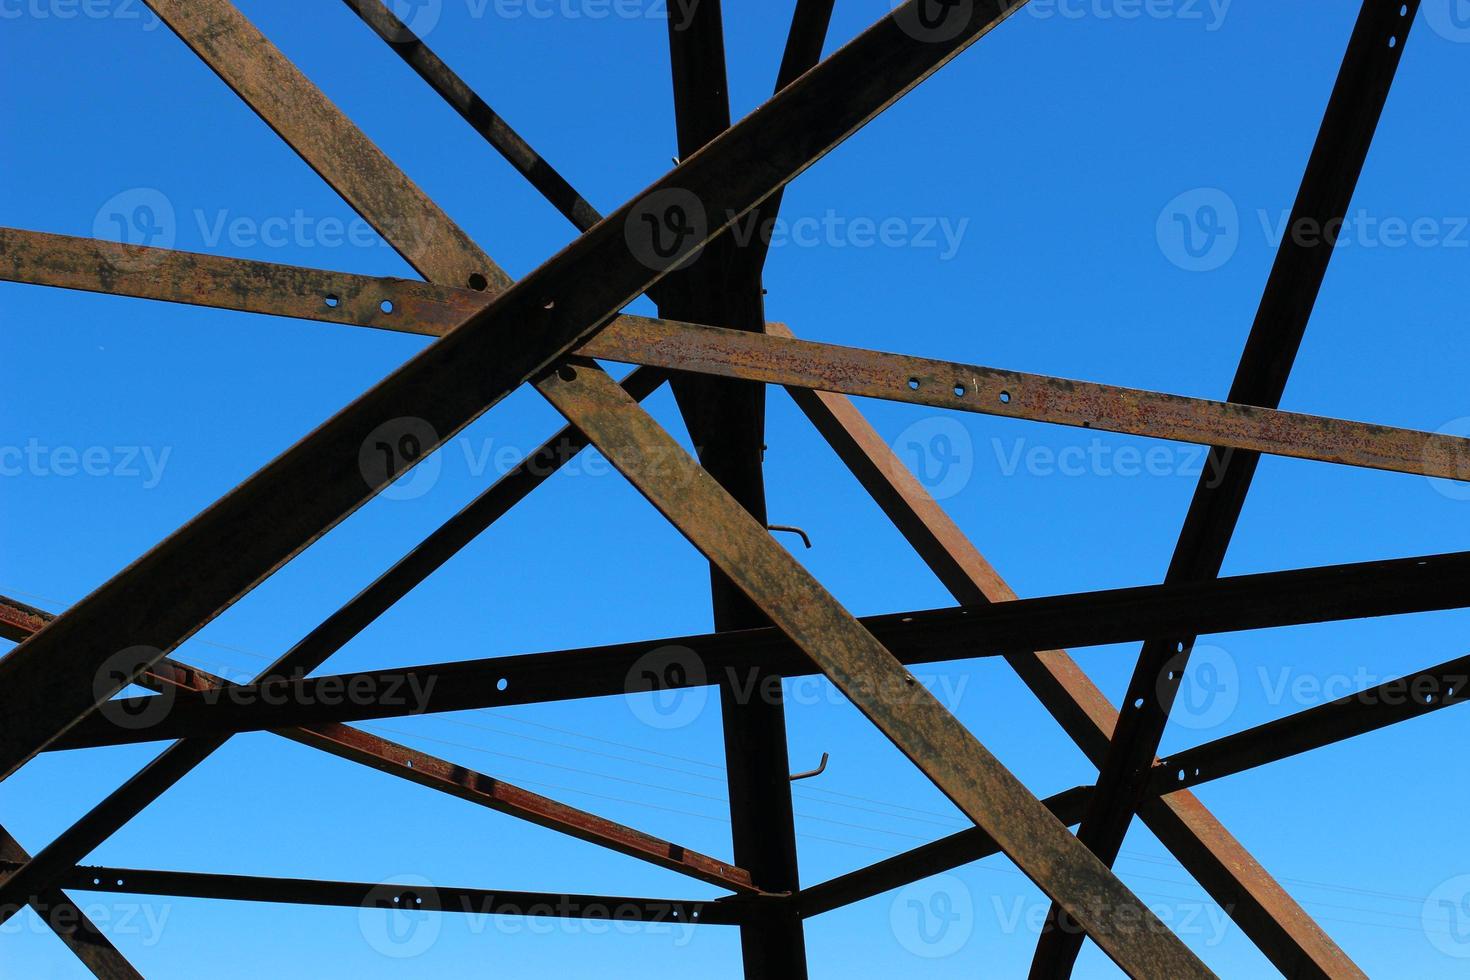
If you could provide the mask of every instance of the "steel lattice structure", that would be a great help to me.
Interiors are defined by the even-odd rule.
[[[34,856],[0,830],[0,917],[32,905],[99,978],[140,976],[64,894],[66,888],[323,905],[411,904],[453,912],[469,897],[566,916],[618,902],[642,916],[739,926],[747,977],[805,977],[803,920],[997,852],[1005,855],[1055,902],[1034,960],[1033,977],[1067,976],[1086,937],[1133,977],[1213,975],[1110,871],[1131,820],[1140,818],[1286,977],[1362,977],[1362,972],[1192,795],[1191,787],[1458,703],[1469,663],[1457,659],[1368,692],[1311,709],[1159,760],[1159,742],[1196,635],[1466,606],[1470,553],[1220,578],[1221,565],[1261,453],[1461,479],[1470,442],[1459,438],[1285,412],[1277,408],[1334,247],[1330,236],[1283,240],[1225,403],[803,341],[765,318],[761,284],[766,245],[723,233],[738,219],[773,220],[788,182],[1010,15],[1025,0],[911,0],[820,61],[834,0],[798,0],[773,98],[731,125],[719,2],[704,0],[670,34],[680,162],[653,185],[604,218],[379,0],[344,2],[581,231],[579,239],[515,283],[226,0],[147,0],[159,17],[426,280],[383,279],[0,228],[0,279],[429,335],[440,339],[63,615],[4,601],[0,629],[19,645],[0,660],[0,779],[44,750],[180,739]],[[455,433],[525,383],[565,415],[568,425],[268,667],[255,685],[311,672],[586,446],[594,446],[711,562],[714,634],[379,672],[370,678],[436,677],[429,712],[624,694],[629,667],[649,649],[674,643],[697,652],[715,685],[747,670],[769,678],[824,673],[976,826],[837,879],[802,887],[797,868],[783,708],[778,700],[722,698],[733,827],[733,862],[707,856],[356,729],[348,723],[403,713],[388,703],[225,701],[203,695],[231,683],[169,657],[186,639]],[[261,730],[729,890],[708,902],[439,888],[431,897],[369,884],[84,867],[77,863],[236,733]],[[1212,447],[1163,585],[1020,600],[863,419],[849,395],[1198,443]],[[768,533],[761,465],[766,385],[782,385],[959,604],[954,608],[854,619]],[[908,664],[1002,656],[1099,770],[1097,782],[1039,801],[907,672]],[[1418,7],[1418,0],[1364,0],[1291,217],[1341,227]],[[1061,648],[1138,640],[1144,645],[1120,713]],[[638,404],[668,381],[700,453],[696,462]],[[133,682],[162,693],[120,703],[143,727],[97,709]],[[618,313],[645,292],[659,304],[659,320]],[[618,384],[594,359],[642,365]],[[306,685],[350,684],[357,675],[313,676]]]

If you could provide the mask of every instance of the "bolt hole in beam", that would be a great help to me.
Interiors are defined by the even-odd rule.
[[[488,280],[482,273],[474,273],[469,276],[467,282],[468,288],[477,291],[484,291],[488,286]]]
[[[391,300],[385,300],[380,303],[380,309],[383,314],[393,314],[395,307]]]
[[[328,294],[323,301],[328,308],[337,308],[340,304],[340,298],[334,294]]]

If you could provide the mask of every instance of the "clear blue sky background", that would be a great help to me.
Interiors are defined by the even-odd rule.
[[[1275,251],[1270,228],[1291,204],[1356,12],[1356,3],[1163,3],[1143,17],[1122,0],[1071,0],[1022,12],[801,178],[785,200],[790,236],[771,251],[768,313],[813,338],[1208,397],[1225,395]],[[423,346],[415,337],[1,284],[5,447],[102,447],[108,475],[66,475],[65,457],[6,469],[0,592],[62,611]],[[4,225],[80,235],[106,232],[109,211],[166,199],[176,248],[368,274],[410,275],[391,249],[334,238],[353,213],[140,4],[0,0]],[[1291,410],[1465,433],[1468,107],[1463,95],[1470,11],[1426,0],[1353,206],[1367,213],[1335,259],[1284,402]],[[261,734],[238,738],[92,855],[95,864],[374,881],[405,874],[453,885],[699,897],[716,893],[695,882]],[[1470,860],[1463,852],[1462,716],[1448,712],[1202,788],[1198,794],[1372,976],[1461,977],[1470,959]],[[702,631],[710,625],[704,561],[619,477],[580,463],[537,493],[329,662],[334,671],[554,649]],[[957,520],[1023,596],[1152,583],[1161,579],[1196,479],[1191,447],[893,405],[864,404],[876,426],[922,469]],[[579,924],[443,917],[394,946],[355,911],[76,894],[149,977],[738,976],[738,942],[732,929],[598,935]],[[608,211],[667,170],[675,149],[664,21],[575,0],[535,8],[444,0],[429,42],[598,206]],[[646,701],[604,700],[400,720],[368,728],[713,854],[729,854],[717,705],[690,706],[684,727],[658,727]],[[247,15],[514,276],[529,271],[573,237],[569,227],[336,0],[241,0]],[[179,655],[234,678],[251,676],[456,510],[495,475],[495,451],[530,448],[561,424],[549,406],[522,391],[444,450],[438,482],[414,499],[378,499],[192,640]],[[1469,496],[1421,479],[1273,458],[1262,465],[1226,566],[1236,573],[1470,549]],[[1191,686],[1166,750],[1228,733],[1463,652],[1470,614],[1448,613],[1206,638],[1211,684]],[[813,977],[1023,976],[1043,900],[1005,859],[992,858],[910,892],[886,895],[808,923]],[[827,774],[796,787],[803,881],[811,884],[964,827],[958,813],[826,685],[803,685],[788,715],[794,767],[833,754]],[[771,395],[768,470],[771,520],[804,526],[816,545],[799,556],[852,611],[874,613],[948,605],[949,599],[780,391]],[[975,662],[928,672],[950,707],[1040,796],[1092,780],[1095,772],[1003,665]],[[158,751],[145,746],[44,756],[0,787],[2,822],[35,851]],[[1270,976],[1270,966],[1148,833],[1134,829],[1117,868],[1223,976]],[[770,94],[792,4],[756,2],[726,12],[732,97],[739,116]],[[83,970],[32,917],[0,930],[0,977],[77,977]],[[1081,650],[1077,658],[1113,699],[1122,696],[1137,645]],[[829,50],[887,11],[883,0],[839,0]],[[270,244],[211,230],[240,218],[247,229],[300,214],[307,231]],[[1172,215],[1205,222],[1209,203],[1226,234],[1192,260]],[[1429,220],[1416,245],[1383,233],[1384,219]],[[862,220],[896,219],[889,244],[863,245]],[[1117,975],[1089,946],[1079,976]],[[138,447],[164,466],[155,480],[120,447]],[[648,404],[684,439],[666,391]],[[912,905],[955,912],[941,931]],[[1139,473],[1137,454],[1157,447],[1154,472]],[[925,226],[959,232],[953,249]]]

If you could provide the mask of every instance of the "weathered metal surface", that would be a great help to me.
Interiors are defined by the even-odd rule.
[[[142,976],[101,931],[92,920],[58,888],[50,888],[35,896],[30,905],[36,915],[77,957],[100,980],[142,980]],[[16,864],[28,861],[30,856],[4,827],[0,827],[0,864]]]
[[[1230,391],[1229,402],[1275,407],[1279,402],[1334,250],[1336,235],[1348,210],[1419,6],[1418,0],[1364,0],[1304,175],[1288,228],[1299,229],[1306,223],[1332,232],[1315,238],[1288,231],[1279,249]],[[1191,634],[1162,634],[1145,643],[1127,691],[1122,715],[1078,835],[1109,865],[1115,859],[1130,824],[1133,808],[1157,749],[1195,641]],[[1210,477],[1201,476],[1166,576],[1166,582],[1218,576],[1258,462],[1255,453],[1230,453],[1216,447],[1209,455]],[[1059,911],[1053,907],[1030,974],[1038,979],[1068,976],[1084,940],[1075,929],[1059,928]]]
[[[1130,975],[1212,976],[1196,956],[1110,873],[1078,844],[1075,838],[856,620],[688,456],[594,365],[567,366],[542,383],[540,390],[560,408],[562,388],[579,389],[578,424],[596,447],[787,636],[796,643],[865,716],[976,824],[987,831],[1024,873],[1086,925],[1089,934]]]
[[[446,334],[488,305],[491,295],[473,290],[443,287],[416,281],[351,274],[0,227],[0,280],[72,289],[435,336]]]
[[[277,878],[93,866],[72,868],[62,876],[66,887],[77,890],[332,907],[402,909],[427,912],[585,918],[677,924],[736,925],[754,904],[750,901],[700,901],[451,887]]]
[[[744,699],[737,688],[721,684],[719,694],[734,857],[769,887],[794,892],[800,884],[785,713],[780,686],[762,672],[754,679],[767,696]],[[763,470],[766,388],[753,382],[681,373],[672,375],[673,391],[701,465],[725,491],[762,526],[769,525]],[[720,0],[704,0],[681,19],[667,21],[674,110],[679,157],[691,156],[731,126],[722,9]],[[663,279],[657,299],[661,316],[759,333],[766,327],[760,261],[750,242],[726,234],[712,241],[693,262]],[[742,958],[747,977],[774,976],[803,980],[807,975],[807,955],[801,919],[789,905],[775,907],[741,926]],[[759,608],[712,562],[709,569],[714,628],[721,631],[757,628],[770,624]],[[796,33],[809,28],[799,20],[812,17],[810,5],[797,13]]]
[[[1470,478],[1470,439],[1034,374],[667,321],[622,317],[581,347],[579,354],[610,360],[681,369],[928,406],[1107,431],[1453,479]]]
[[[1343,977],[1361,972],[1303,909],[1190,793],[1178,792],[1163,800],[1146,801],[1139,812],[1151,830],[1285,976],[1310,975],[1315,971]],[[1016,594],[960,530],[846,396],[788,388],[794,400],[945,587],[959,602],[970,605],[1016,601]],[[1006,660],[1064,730],[1096,766],[1102,764],[1117,717],[1117,710],[1063,649],[1009,653]],[[772,325],[783,336],[790,334],[783,326]]]
[[[845,347],[671,320],[624,315],[616,318],[577,351],[583,355],[650,366],[980,413],[1452,479],[1470,478],[1470,439],[952,362]],[[483,309],[490,299],[475,291],[161,250],[134,248],[146,267],[128,271],[109,270],[100,260],[110,243],[0,228],[0,279],[90,290],[440,336]],[[730,426],[698,423],[696,428],[707,437],[696,444],[714,447],[729,441]],[[1207,479],[1219,479],[1230,459],[1216,455]],[[730,418],[730,406],[720,405],[704,413],[712,420]],[[757,453],[756,442],[738,449],[742,460]],[[707,448],[703,461],[710,467],[722,456]],[[710,319],[709,311],[693,309],[683,316]],[[380,309],[385,296],[395,309],[390,315]]]
[[[1171,755],[1152,766],[1146,792],[1153,794],[1166,794],[1255,768],[1464,703],[1470,686],[1470,657],[1462,657]]]
[[[0,730],[0,777],[7,776],[110,696],[351,513],[420,458],[395,460],[385,473],[359,466],[359,452],[396,419],[415,418],[426,424],[425,454],[571,350],[668,270],[651,268],[635,255],[624,230],[661,190],[691,194],[711,216],[707,234],[686,236],[668,257],[676,263],[802,171],[1016,9],[995,0],[977,4],[951,42],[922,43],[894,22],[918,0],[911,0],[734,127],[495,300],[485,311],[432,345],[0,661],[0,685],[10,693],[11,724]],[[249,44],[252,54],[237,70],[251,79],[269,44],[224,0],[153,1],[170,27],[185,25],[205,58],[241,58],[237,44]],[[100,667],[115,666],[114,682],[94,684]],[[300,75],[281,67],[269,80]]]

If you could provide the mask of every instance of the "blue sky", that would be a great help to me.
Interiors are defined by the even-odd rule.
[[[767,271],[768,313],[804,337],[1207,397],[1225,395],[1357,10],[1354,3],[1055,0],[1023,11],[793,184]],[[60,612],[422,347],[414,337],[0,283],[0,350],[11,367],[4,411],[0,592]],[[0,225],[79,235],[117,235],[110,215],[152,207],[148,240],[184,249],[375,275],[409,275],[409,268],[138,2],[2,0]],[[1470,128],[1461,75],[1470,46],[1470,12],[1462,0],[1425,0],[1283,406],[1300,411],[1424,429],[1470,432],[1463,390]],[[450,885],[701,898],[713,889],[262,734],[237,738],[88,859],[123,866],[375,881],[404,876]],[[1199,796],[1371,976],[1462,976],[1470,953],[1470,864],[1454,847],[1466,795],[1456,767],[1463,719],[1450,711],[1199,789]],[[702,631],[710,627],[704,561],[621,479],[593,458],[555,478],[331,660],[333,671],[549,650]],[[1151,583],[1161,579],[1199,469],[1192,446],[867,402],[862,406],[1022,596]],[[146,975],[168,977],[501,975],[739,976],[736,933],[719,927],[598,932],[578,923],[456,917],[409,922],[389,940],[382,920],[353,911],[76,894]],[[675,148],[662,7],[645,0],[445,0],[431,11],[429,43],[600,209],[610,210],[668,169]],[[611,699],[370,723],[387,736],[709,853],[729,855],[717,705],[696,692],[669,718],[641,700]],[[573,237],[571,229],[337,1],[240,0],[245,13],[514,276],[524,275]],[[560,427],[554,410],[523,390],[442,450],[438,479],[411,499],[379,498],[206,629],[179,656],[236,679],[251,676],[479,492],[502,463]],[[1164,749],[1179,749],[1462,654],[1469,614],[1453,612],[1210,637]],[[1271,458],[1262,464],[1225,569],[1237,573],[1470,549],[1470,492],[1413,477]],[[1004,859],[995,858],[807,923],[813,977],[1022,975],[1045,901]],[[793,767],[831,766],[796,789],[803,882],[811,884],[964,827],[958,813],[824,683],[804,681],[789,692]],[[767,470],[772,520],[806,528],[815,546],[796,555],[858,614],[944,606],[951,601],[789,402],[771,394]],[[1003,665],[983,662],[924,671],[939,696],[1040,796],[1092,780],[1095,772]],[[45,755],[0,787],[2,823],[37,850],[158,751],[143,746]],[[1148,833],[1134,828],[1117,870],[1223,976],[1270,975],[1269,965]],[[791,9],[786,2],[730,7],[726,27],[735,115],[769,95]],[[0,977],[75,977],[83,970],[33,917],[0,928]],[[1076,657],[1112,698],[1122,697],[1137,646],[1080,650]],[[883,0],[839,0],[829,50],[887,11]],[[1077,975],[1117,975],[1090,946]],[[647,404],[683,440],[670,395]]]

